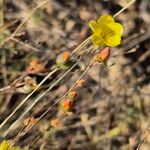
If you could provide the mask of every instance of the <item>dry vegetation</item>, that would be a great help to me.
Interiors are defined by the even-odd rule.
[[[0,16],[0,47],[0,121],[1,125],[0,132],[0,142],[7,140],[23,149],[58,150],[103,150],[107,149],[114,150],[132,150],[136,149],[146,150],[150,150],[150,136],[149,132],[150,124],[149,120],[150,114],[150,67],[149,63],[150,57],[150,5],[149,0],[138,0],[117,16],[115,19],[124,26],[124,32],[121,45],[111,49],[110,63],[114,65],[97,64],[91,67],[91,59],[99,50],[97,47],[94,51],[89,39],[76,50],[75,48],[91,35],[88,23],[92,19],[96,19],[103,14],[115,14],[124,7],[128,5],[129,0],[76,0],[72,1],[64,0],[6,0],[3,6],[4,14],[1,9]],[[71,67],[65,66],[57,67],[55,62],[62,52],[65,52],[63,56],[66,60],[71,59]],[[74,90],[78,93],[71,93],[74,99],[73,106],[67,101],[65,105],[61,102],[64,98],[68,97],[68,93]],[[71,112],[61,111],[62,105],[66,109],[71,106]],[[10,119],[6,120],[9,115]]]

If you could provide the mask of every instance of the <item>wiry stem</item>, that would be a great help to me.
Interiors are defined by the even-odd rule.
[[[130,2],[126,4],[128,5],[126,5],[112,17],[116,18],[114,17],[116,17],[126,9],[136,1],[137,0],[130,0],[132,1],[128,1]]]
[[[37,90],[49,77],[57,71],[60,69],[58,68],[55,69],[46,76],[37,86],[28,96],[27,94],[27,98],[26,96],[22,101],[14,110],[1,124],[0,127],[0,129],[7,123],[18,110],[32,95],[36,90],[37,92]]]
[[[145,134],[143,138],[138,145],[136,149],[136,150],[140,150],[141,147],[148,135],[149,135],[150,131],[150,127],[149,127],[147,132]]]
[[[21,134],[20,135],[13,145],[18,141],[20,137],[24,136],[29,130],[33,128],[33,126],[39,122],[49,111],[63,99],[72,89],[73,91],[73,89],[78,81],[90,70],[93,64],[92,61],[87,67],[86,69],[81,75],[74,83],[68,91],[67,93],[66,93],[60,98],[52,105],[37,119],[35,123],[30,126],[26,131]]]
[[[11,129],[16,125],[17,122],[18,124],[18,120],[19,121],[29,112],[40,99],[44,96],[56,85],[71,71],[79,62],[81,60],[81,56],[76,63],[67,71],[66,70],[66,74],[65,72],[56,82],[53,82],[55,83],[51,85],[48,89],[38,96],[35,100],[27,109],[19,118],[20,119],[18,119],[11,125],[7,131],[6,135],[7,134],[8,134]]]

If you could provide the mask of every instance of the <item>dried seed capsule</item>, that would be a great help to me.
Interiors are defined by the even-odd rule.
[[[51,126],[54,127],[58,126],[60,122],[58,121],[60,120],[56,118],[56,119],[51,120],[50,123]]]
[[[82,80],[77,81],[76,85],[77,83],[77,87],[80,87],[84,85],[85,84],[85,80],[84,79],[80,79]]]
[[[66,99],[62,102],[62,107],[65,111],[69,111],[70,110],[72,105],[72,101],[68,98]]]
[[[56,61],[57,66],[63,69],[67,69],[70,68],[70,67],[72,63],[70,60],[70,53],[66,51],[64,52],[63,52],[59,55],[57,56]]]
[[[105,48],[100,51],[101,52],[97,54],[93,57],[93,61],[98,62],[105,62],[109,59],[110,53],[110,48],[108,47]]]
[[[39,62],[40,61],[36,58],[32,58],[30,62],[29,61],[29,65],[27,69],[27,72],[38,73],[44,70],[45,68],[45,66]]]
[[[68,93],[68,97],[72,99],[75,99],[77,96],[77,92],[76,91],[72,91]]]
[[[33,118],[35,117],[30,117],[25,119],[24,118],[23,124],[26,126],[30,125],[30,126],[35,124],[35,123],[37,119]]]
[[[64,52],[63,52],[59,55],[57,56],[56,61],[57,64],[62,64],[66,63],[69,59],[70,57],[70,53],[66,51]]]

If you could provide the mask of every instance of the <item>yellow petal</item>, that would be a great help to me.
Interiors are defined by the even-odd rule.
[[[7,141],[3,141],[0,145],[0,150],[8,150],[9,146],[9,142]]]
[[[115,34],[117,34],[122,35],[123,33],[123,26],[119,23],[109,23],[111,24],[107,24],[107,25],[111,30],[115,32]]]
[[[121,37],[119,35],[115,35],[111,36],[109,35],[107,39],[106,37],[105,43],[107,46],[112,47],[119,45],[121,41]]]
[[[98,24],[93,20],[92,19],[89,23],[89,25],[93,32],[97,32],[97,30],[99,30]]]
[[[104,40],[99,34],[99,36],[95,34],[94,33],[91,37],[91,39],[94,45],[100,46],[99,47],[104,45]]]
[[[100,25],[101,31],[99,34],[101,34],[101,35],[105,40],[105,36],[106,38],[109,34],[111,37],[114,33],[115,34],[113,30],[109,27],[107,23],[103,23]]]
[[[114,22],[114,20],[112,16],[110,15],[101,15],[103,16],[99,17],[98,22],[98,24],[105,23],[110,23]]]

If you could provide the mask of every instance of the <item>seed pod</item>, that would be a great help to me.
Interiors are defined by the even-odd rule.
[[[63,52],[59,55],[57,56],[56,61],[57,66],[65,70],[71,67],[72,63],[70,60],[70,53],[66,51]]]
[[[76,91],[72,91],[68,93],[68,97],[72,99],[75,99],[77,96],[77,92]]]
[[[31,76],[26,76],[24,79],[26,85],[29,85],[33,88],[31,89],[35,89],[37,87],[37,83],[35,79],[30,77]]]
[[[100,51],[101,52],[97,54],[93,57],[93,61],[98,62],[105,62],[109,59],[110,53],[110,48],[108,47],[105,48]]]
[[[24,84],[23,89],[25,92],[26,93],[30,93],[32,91],[32,87],[29,85],[25,85]]]
[[[27,69],[27,72],[38,73],[44,70],[45,68],[45,66],[39,62],[40,61],[36,58],[32,58],[30,62],[29,61],[29,65]]]
[[[56,61],[57,64],[62,64],[66,63],[69,59],[70,57],[70,53],[66,51],[63,52],[59,55],[57,56]]]
[[[85,84],[85,80],[83,79],[79,79],[81,80],[77,81],[76,85],[77,83],[77,87],[81,87]]]
[[[69,111],[70,110],[72,105],[72,101],[68,98],[66,99],[62,102],[62,107],[65,111]]]
[[[58,126],[60,122],[58,121],[60,120],[56,118],[56,119],[51,120],[50,123],[51,126],[54,127]]]
[[[30,124],[30,126],[35,124],[36,120],[34,117],[30,117],[26,119],[24,119],[23,123],[25,126],[29,126]]]

